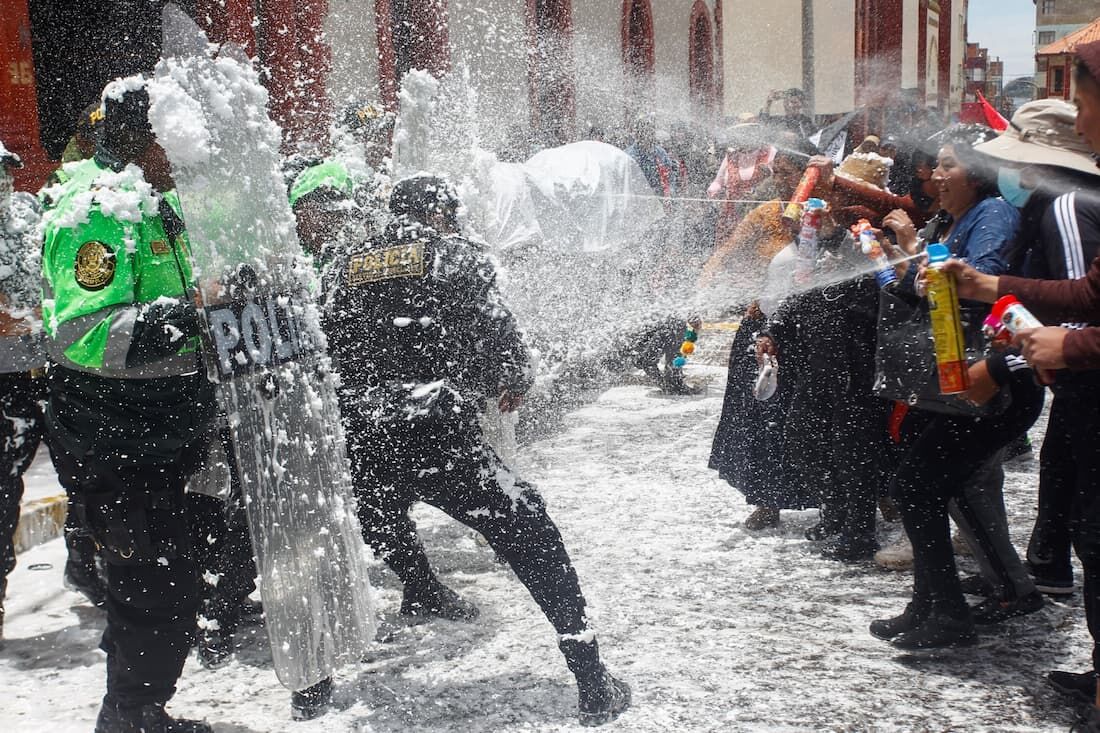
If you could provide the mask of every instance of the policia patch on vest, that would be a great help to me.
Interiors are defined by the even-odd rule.
[[[100,290],[109,284],[113,279],[116,267],[116,259],[112,250],[102,242],[96,241],[90,241],[82,244],[76,255],[75,262],[75,274],[78,284],[88,290]]]
[[[418,277],[424,275],[424,242],[415,243],[368,251],[350,258],[347,271],[347,285],[354,286],[385,280],[406,277]]]

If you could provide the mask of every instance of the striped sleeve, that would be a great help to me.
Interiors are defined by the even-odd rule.
[[[1060,238],[1064,272],[1064,279],[1074,280],[1084,277],[1089,270],[1085,258],[1081,230],[1077,214],[1077,192],[1072,192],[1058,197],[1053,204],[1053,211]],[[1065,322],[1061,324],[1064,328],[1076,329],[1085,328],[1089,323],[1083,322]]]

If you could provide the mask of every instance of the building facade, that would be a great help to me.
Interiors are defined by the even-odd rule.
[[[1073,99],[1073,64],[1077,46],[1084,44],[1100,41],[1100,17],[1058,40],[1040,48],[1036,55],[1038,74],[1038,98],[1050,97],[1068,100]]]
[[[346,103],[375,98],[395,109],[403,73],[415,68],[467,77],[488,148],[502,142],[513,128],[526,128],[545,144],[576,139],[595,127],[624,126],[641,113],[668,120],[719,124],[740,114],[760,112],[772,90],[799,87],[807,93],[809,113],[824,117],[845,113],[861,106],[882,109],[905,103],[957,112],[965,89],[966,0],[774,0],[765,4],[741,0],[259,0],[177,0],[217,42],[232,41],[244,47],[263,68],[273,115],[283,128],[289,144],[324,137],[333,111]],[[0,106],[0,134],[33,138],[36,126],[49,157],[55,159],[79,113],[111,77],[152,67],[157,50],[143,48],[160,35],[158,11],[167,0],[9,0],[0,12],[0,62],[17,69],[32,50],[33,62],[26,84],[0,88],[0,93],[19,94],[14,86],[37,88],[38,122],[27,88],[19,103]],[[84,48],[73,35],[103,25],[104,34],[96,44],[118,44],[117,38],[140,39],[141,53]]]
[[[1052,86],[1045,68],[1039,68],[1042,63],[1038,57],[1042,48],[1053,44],[1089,24],[1100,16],[1100,5],[1094,0],[1034,0],[1036,24],[1034,41],[1037,58],[1035,82],[1040,97],[1045,97]]]

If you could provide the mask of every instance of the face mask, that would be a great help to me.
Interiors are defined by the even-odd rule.
[[[1002,167],[998,174],[998,187],[1004,199],[1017,208],[1024,208],[1034,191],[1022,187],[1020,180],[1021,176],[1021,170]]]

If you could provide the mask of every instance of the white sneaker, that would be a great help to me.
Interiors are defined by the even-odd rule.
[[[889,570],[898,571],[910,570],[913,566],[913,549],[908,537],[903,533],[897,541],[875,553],[874,560],[879,566]]]

